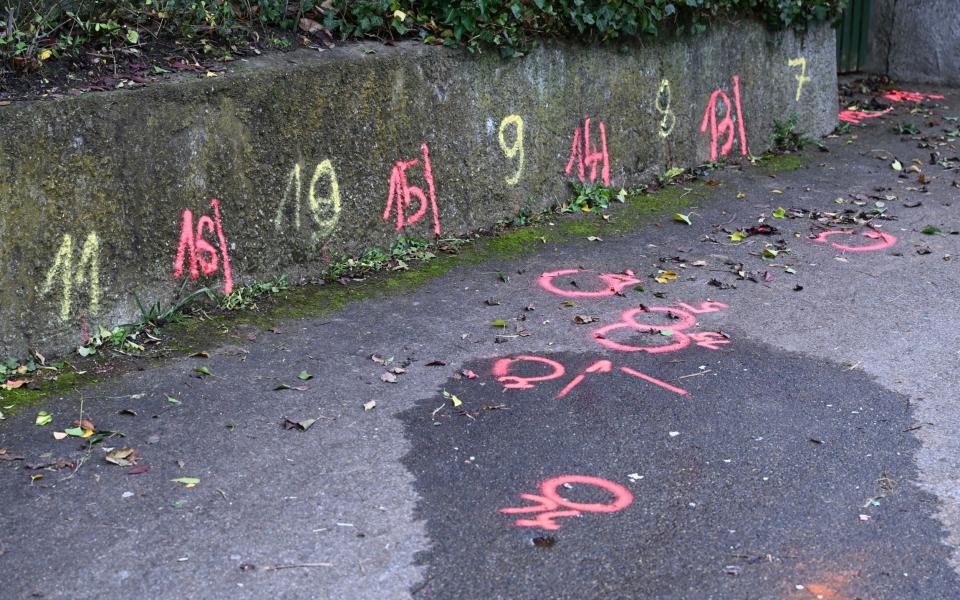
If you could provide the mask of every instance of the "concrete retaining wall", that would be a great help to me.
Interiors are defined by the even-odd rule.
[[[771,33],[751,22],[721,27],[706,35],[628,49],[552,46],[512,62],[411,43],[392,46],[357,44],[322,53],[300,51],[241,64],[228,74],[66,99],[0,107],[0,354],[23,355],[30,349],[56,353],[77,346],[84,330],[138,318],[134,292],[146,303],[169,302],[185,281],[222,290],[282,272],[297,281],[317,275],[326,257],[390,243],[400,233],[424,237],[463,233],[508,217],[529,199],[539,208],[569,197],[568,178],[603,181],[616,188],[639,183],[653,171],[746,153],[758,154],[770,145],[773,121],[798,112],[802,131],[816,135],[831,131],[837,120],[834,32],[824,27],[801,38],[791,33]]]
[[[885,74],[896,80],[903,81],[955,85],[960,85],[960,0],[876,0],[872,6],[870,27],[871,35],[871,46],[866,69],[871,72]]]

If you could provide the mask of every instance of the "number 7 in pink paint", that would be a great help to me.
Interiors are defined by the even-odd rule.
[[[733,75],[734,93],[734,103],[731,104],[729,97],[722,89],[718,89],[713,92],[707,105],[700,131],[705,134],[709,129],[711,140],[711,148],[710,161],[716,161],[718,157],[718,146],[721,136],[726,135],[726,140],[719,150],[719,156],[727,156],[733,146],[735,130],[732,109],[736,108],[736,128],[740,138],[741,154],[745,157],[748,153],[748,149],[743,117],[739,79],[739,75]],[[724,116],[718,123],[717,114],[721,101],[724,106]]]

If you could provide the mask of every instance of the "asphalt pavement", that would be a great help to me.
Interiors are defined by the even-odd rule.
[[[893,109],[803,151],[801,169],[776,172],[763,164],[727,167],[679,185],[707,192],[683,224],[669,214],[629,232],[545,244],[522,258],[466,263],[410,292],[353,303],[323,318],[301,318],[263,327],[239,325],[209,343],[208,354],[154,361],[19,412],[0,423],[0,445],[9,460],[0,460],[0,598],[513,598],[842,599],[959,598],[960,492],[960,376],[960,132],[960,91],[936,90],[947,98],[892,102]],[[84,417],[125,435],[88,450],[79,439],[53,439],[78,416],[82,399]],[[105,461],[108,450],[136,447],[140,472]],[[50,426],[33,425],[37,409],[53,414]]]

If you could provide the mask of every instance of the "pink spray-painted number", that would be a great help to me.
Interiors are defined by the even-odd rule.
[[[568,298],[598,298],[616,295],[620,293],[629,286],[642,283],[640,279],[636,279],[633,272],[628,270],[621,274],[605,273],[598,274],[597,278],[606,286],[595,290],[570,290],[558,288],[554,282],[555,278],[570,276],[582,273],[589,273],[589,271],[577,269],[566,269],[541,274],[538,280],[540,287],[553,294]]]
[[[883,98],[896,102],[903,102],[907,101],[912,102],[919,102],[928,99],[940,100],[945,99],[945,96],[936,94],[929,94],[897,90],[891,90],[883,95]]]
[[[745,156],[749,153],[743,118],[739,75],[733,75],[734,102],[732,104],[728,95],[721,89],[714,90],[706,107],[700,130],[703,134],[709,131],[711,142],[711,161],[716,161],[719,156],[727,156],[732,148],[735,140],[735,133],[739,134],[741,155]],[[723,117],[718,123],[717,118],[721,103],[723,107]],[[726,134],[726,139],[722,146],[719,146],[720,138]],[[736,109],[736,121],[734,121],[732,113]]]
[[[407,178],[407,170],[420,164],[420,160],[416,159],[409,161],[397,161],[393,168],[390,179],[387,203],[383,216],[383,220],[389,220],[392,212],[396,213],[396,230],[399,231],[406,227],[414,224],[424,217],[429,207],[433,217],[433,228],[435,235],[440,235],[441,231],[435,188],[427,143],[421,146],[424,176],[427,186],[427,193],[420,187],[410,185]],[[411,198],[415,198],[420,203],[415,213],[409,214],[412,202]]]
[[[862,120],[867,119],[877,118],[892,111],[892,108],[887,108],[886,110],[873,112],[850,110],[844,110],[839,113],[839,120],[842,121],[854,124],[861,124]]]
[[[575,475],[564,475],[543,481],[539,486],[540,495],[522,493],[519,498],[534,503],[529,506],[501,508],[500,512],[506,514],[542,513],[532,519],[521,518],[515,521],[515,525],[522,527],[531,527],[551,531],[559,530],[561,526],[555,520],[564,517],[577,517],[585,513],[611,513],[620,511],[628,507],[633,501],[633,495],[626,487],[611,481],[593,476]],[[573,484],[596,487],[612,495],[612,503],[575,503],[561,496],[558,489]]]
[[[184,271],[185,261],[189,261],[189,273],[192,280],[196,281],[201,273],[205,276],[211,276],[221,268],[220,259],[221,257],[224,283],[223,292],[229,295],[234,287],[226,237],[223,230],[219,200],[215,198],[211,202],[213,218],[206,215],[200,216],[194,230],[192,210],[186,209],[183,213],[178,249],[173,264],[173,278],[181,277]],[[215,247],[204,238],[204,234],[215,235],[220,252],[220,258]]]
[[[828,230],[820,233],[813,241],[820,243],[830,243],[831,246],[842,251],[858,252],[879,251],[893,246],[896,242],[897,238],[891,234],[877,231],[865,231],[861,235],[869,239],[879,240],[872,244],[856,246],[852,246],[830,242],[828,238],[831,236],[842,235],[854,235],[855,232],[851,230]]]
[[[600,174],[602,183],[606,186],[610,186],[610,167],[604,121],[599,122],[600,145],[599,149],[591,141],[591,119],[586,118],[583,127],[576,126],[570,155],[565,171],[565,176],[570,176],[576,166],[579,180],[584,183],[589,182],[594,184],[597,180],[597,169],[600,165]],[[586,172],[589,167],[589,176]]]
[[[543,357],[523,355],[512,358],[504,358],[497,360],[492,369],[494,377],[506,389],[534,389],[538,383],[559,379],[566,375],[566,368],[557,361]],[[612,373],[614,366],[610,360],[598,360],[585,369],[582,373],[575,376],[557,395],[556,399],[561,399],[568,395],[573,389],[585,380],[587,374],[601,374]],[[688,391],[628,367],[620,367],[619,370],[625,374],[636,377],[679,395],[687,395]],[[524,362],[544,365],[549,368],[549,372],[542,375],[532,376],[522,376],[511,374],[513,366]]]
[[[677,303],[680,308],[666,307],[640,307],[623,311],[620,322],[604,326],[594,330],[592,335],[598,344],[614,350],[626,352],[645,352],[653,354],[673,352],[687,348],[692,343],[711,350],[719,350],[718,346],[731,343],[725,336],[718,332],[687,333],[684,331],[697,325],[695,314],[709,313],[728,308],[725,304],[717,302],[703,302],[698,308],[684,303]],[[610,339],[610,333],[625,329],[637,333],[660,334],[672,342],[664,345],[646,346],[636,346]],[[663,325],[640,323],[636,320],[640,315],[658,313],[667,315],[672,321]]]

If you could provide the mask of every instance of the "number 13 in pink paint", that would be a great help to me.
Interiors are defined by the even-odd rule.
[[[714,90],[706,107],[700,130],[703,134],[709,131],[711,138],[711,147],[710,160],[715,162],[718,158],[718,147],[721,136],[726,135],[726,140],[721,148],[719,146],[719,156],[727,156],[732,148],[734,142],[735,126],[732,111],[736,109],[736,129],[739,134],[741,151],[742,156],[748,155],[747,139],[744,126],[741,99],[739,75],[733,75],[734,102],[732,104],[728,95],[721,89]],[[723,111],[723,117],[718,123],[717,116],[721,102],[724,106]]]

